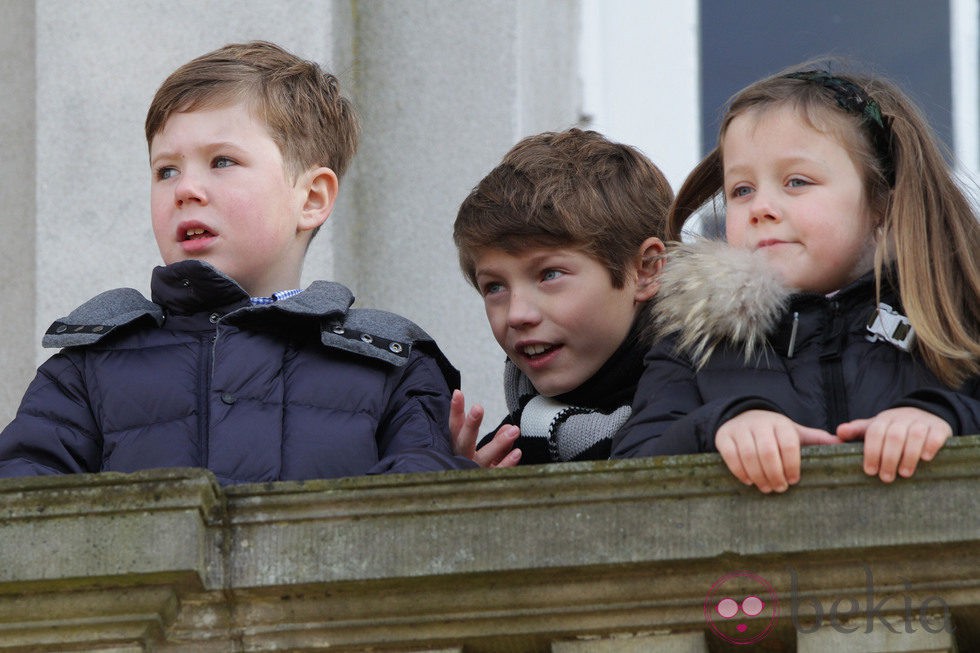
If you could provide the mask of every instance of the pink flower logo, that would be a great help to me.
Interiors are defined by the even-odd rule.
[[[757,643],[766,637],[773,629],[778,619],[779,602],[775,592],[770,584],[760,576],[747,571],[739,571],[722,576],[711,587],[705,598],[704,611],[706,621],[713,632],[723,639],[733,644],[742,645]]]

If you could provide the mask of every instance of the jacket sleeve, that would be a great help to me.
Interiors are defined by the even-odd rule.
[[[8,477],[95,472],[101,469],[102,438],[91,408],[80,357],[62,352],[52,357],[41,366],[26,392],[15,418],[0,434],[0,477]]]
[[[434,358],[415,349],[405,367],[392,394],[377,436],[380,461],[368,471],[369,474],[392,473],[405,473],[478,468],[477,463],[453,454],[448,426],[451,389],[444,372]]]
[[[737,395],[705,402],[699,389],[693,364],[672,353],[672,342],[668,340],[653,346],[645,361],[645,368],[633,400],[631,416],[613,439],[611,458],[630,458],[710,452],[716,452],[714,441],[716,431],[728,419],[748,410],[761,409],[781,412],[773,403],[761,397]]]
[[[958,391],[942,388],[931,388],[921,389],[910,393],[895,405],[916,407],[939,416],[951,425],[954,435],[980,435],[980,379],[971,379]]]

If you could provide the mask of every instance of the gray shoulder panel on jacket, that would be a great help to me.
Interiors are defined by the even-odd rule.
[[[324,345],[356,353],[384,361],[396,366],[402,366],[407,363],[413,346],[417,342],[432,341],[431,337],[421,328],[409,320],[394,313],[373,309],[352,309],[347,312],[345,320],[325,323],[321,333],[321,340]]]
[[[131,288],[120,288],[101,293],[71,312],[68,316],[55,321],[48,329],[43,338],[42,345],[48,348],[58,348],[89,345],[97,342],[116,329],[146,316],[152,317],[158,325],[163,323],[163,313],[161,308],[144,297],[141,293]]]
[[[334,314],[344,315],[354,300],[352,293],[347,287],[339,283],[319,280],[313,282],[309,287],[299,294],[270,305],[273,309],[292,314],[314,316],[324,316]]]

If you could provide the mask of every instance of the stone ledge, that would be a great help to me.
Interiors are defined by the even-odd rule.
[[[868,622],[861,610],[869,601],[894,620],[924,608],[946,610],[962,650],[980,647],[980,520],[976,506],[980,436],[957,438],[913,477],[887,486],[861,473],[860,444],[806,449],[802,483],[780,496],[765,496],[734,481],[716,455],[244,486],[220,488],[204,470],[158,470],[129,475],[113,474],[0,480],[0,650],[83,650],[118,648],[162,651],[379,650],[549,651],[553,643],[679,634],[684,642],[706,636],[714,652],[724,650],[724,639],[705,618],[706,596],[718,580],[744,569],[767,582],[781,610],[766,638],[767,651],[796,651],[797,631],[816,631],[838,616]]]
[[[959,439],[941,453],[942,461],[922,467],[914,480],[885,485],[861,472],[860,445],[812,448],[803,466],[803,481],[784,495],[766,496],[737,482],[714,454],[630,461],[570,464],[517,469],[358,479],[329,483],[281,484],[270,490],[244,486],[227,489],[229,517],[234,538],[250,542],[242,551],[234,585],[263,586],[263,575],[292,577],[290,552],[298,553],[303,578],[328,581],[575,566],[700,559],[724,555],[782,554],[872,546],[976,540],[978,524],[962,518],[954,509],[980,488],[980,448],[971,439]],[[400,547],[376,550],[374,544],[393,532],[428,553],[422,561]],[[309,568],[309,552],[292,544],[311,538],[338,555],[320,558],[321,566]],[[560,530],[562,547],[539,546]],[[762,527],[778,517],[779,533]],[[495,545],[504,533],[507,546]],[[848,537],[842,539],[836,529],[846,529]],[[265,549],[275,554],[264,560]]]
[[[211,476],[199,470],[156,470],[139,474],[72,475],[0,480],[0,594],[18,590],[28,583],[39,592],[49,585],[62,590],[101,586],[120,586],[182,582],[203,587],[207,582],[211,556],[218,551],[212,539],[221,533],[212,526],[223,522],[224,505],[220,489]]]

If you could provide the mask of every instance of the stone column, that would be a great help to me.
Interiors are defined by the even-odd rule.
[[[4,18],[0,23],[0,110],[0,147],[4,153],[0,160],[0,262],[0,327],[2,334],[0,349],[0,429],[10,419],[33,372],[34,364],[34,343],[38,338],[34,313],[35,287],[35,130],[35,80],[34,76],[35,44],[35,7],[29,0],[10,0],[3,5]]]
[[[457,2],[422,0],[412,2],[386,1],[357,3],[356,97],[365,130],[357,159],[356,222],[343,215],[332,228],[343,241],[336,253],[338,278],[353,282],[359,302],[405,314],[431,333],[461,372],[469,401],[480,400],[488,408],[485,428],[491,428],[504,413],[501,381],[504,356],[493,339],[478,294],[462,279],[451,237],[456,210],[467,194],[517,140],[535,132],[564,129],[576,124],[580,102],[577,68],[578,4],[559,0],[468,0]]]

